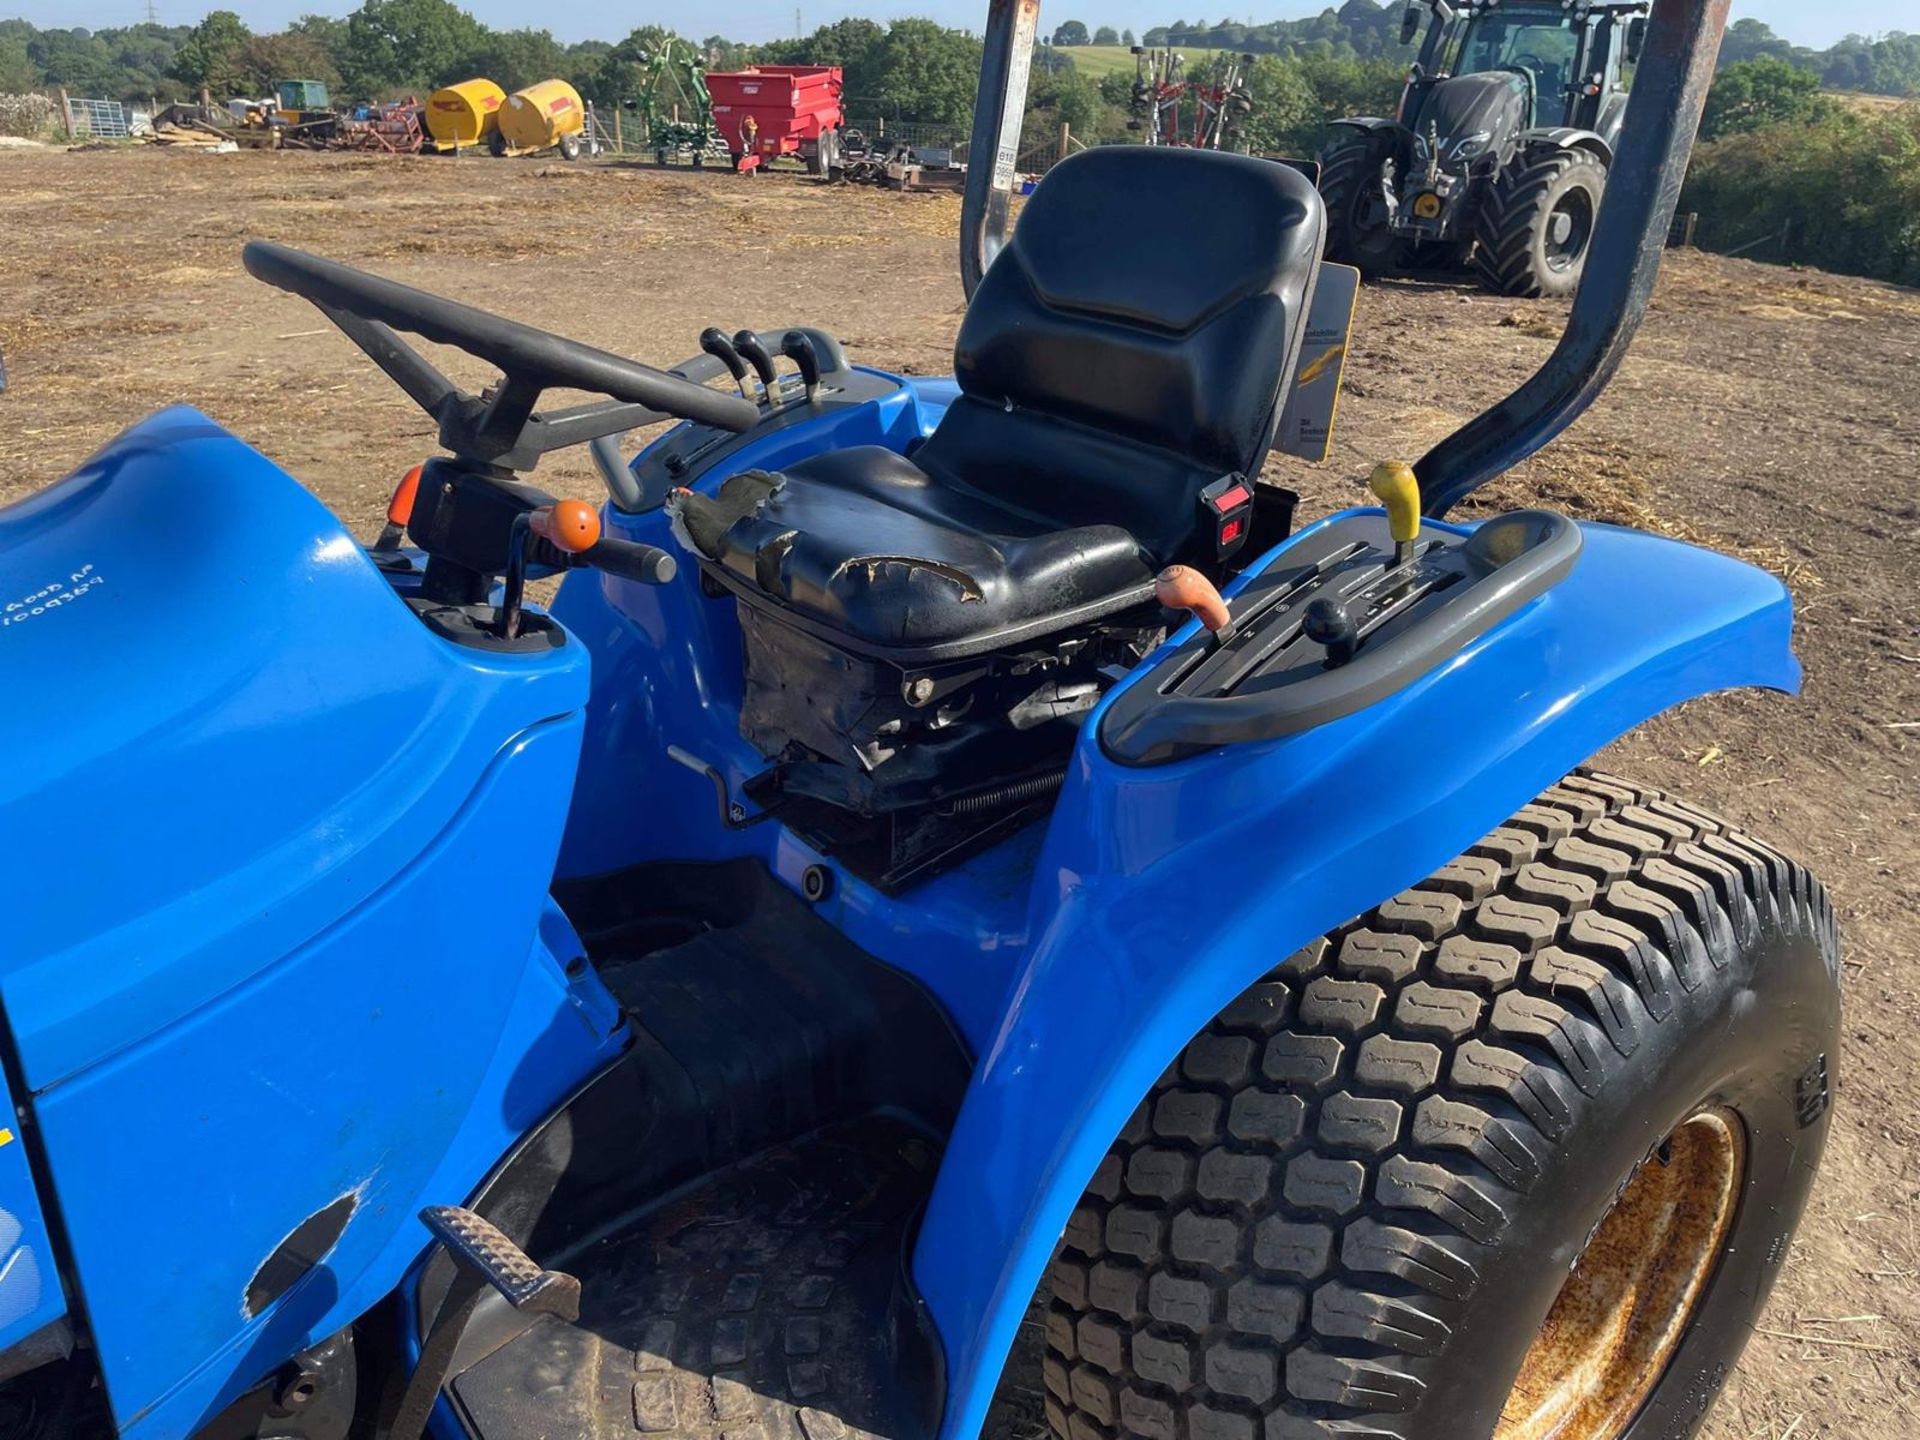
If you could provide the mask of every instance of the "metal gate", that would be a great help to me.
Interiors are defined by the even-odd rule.
[[[131,137],[130,115],[122,102],[100,99],[87,99],[70,97],[67,102],[69,123],[74,136],[101,139],[126,139]]]

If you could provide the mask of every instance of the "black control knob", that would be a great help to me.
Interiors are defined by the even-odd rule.
[[[732,342],[739,355],[751,365],[758,376],[765,391],[770,409],[777,404],[774,387],[776,376],[773,358],[752,330],[741,329],[732,338]]]
[[[1331,597],[1320,597],[1309,603],[1304,618],[1304,633],[1308,639],[1325,647],[1328,652],[1328,664],[1336,666],[1347,663],[1357,650],[1360,638],[1358,626],[1344,603]]]
[[[807,403],[812,404],[816,398],[820,379],[820,362],[814,342],[805,333],[797,330],[788,330],[782,340],[780,352],[796,364],[802,380]]]
[[[724,332],[717,327],[708,327],[699,335],[699,343],[702,351],[721,360],[734,379],[742,398],[752,399],[746,381],[748,367]]]

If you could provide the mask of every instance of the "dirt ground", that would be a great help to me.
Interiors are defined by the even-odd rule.
[[[1848,996],[1834,1135],[1805,1227],[1754,1343],[1705,1431],[1717,1440],[1920,1436],[1920,951],[1920,480],[1920,412],[1913,404],[1920,347],[1920,292],[1678,253],[1622,376],[1571,434],[1500,483],[1495,501],[1539,503],[1664,531],[1742,554],[1786,577],[1799,602],[1805,697],[1733,696],[1699,701],[1636,732],[1601,758],[1611,769],[1685,793],[1806,857],[1832,888],[1842,919]],[[125,425],[170,402],[198,405],[299,476],[364,535],[372,533],[394,481],[432,442],[426,420],[306,304],[249,280],[238,265],[244,238],[288,241],[660,365],[694,352],[700,328],[811,322],[835,331],[858,360],[915,373],[944,371],[963,304],[954,261],[958,200],[817,187],[800,181],[554,163],[0,149],[0,338],[13,386],[0,401],[0,504],[56,479]],[[1520,381],[1548,354],[1566,311],[1408,282],[1364,291],[1334,461],[1320,469],[1275,465],[1319,513],[1354,500],[1374,459],[1411,457]],[[547,488],[594,497],[600,488],[583,456],[567,455],[537,472]]]

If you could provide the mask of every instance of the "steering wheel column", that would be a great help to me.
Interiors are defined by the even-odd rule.
[[[517,478],[545,453],[679,417],[739,434],[759,423],[759,409],[737,395],[282,245],[253,241],[242,252],[246,267],[255,277],[311,301],[436,422],[445,455],[424,464],[405,532],[428,556],[419,596],[421,606],[459,613],[487,605],[495,579],[511,573],[520,581],[576,565],[588,565],[646,583],[663,583],[673,575],[673,558],[655,548],[612,539],[570,549],[556,543],[533,517],[552,514],[555,498]],[[500,380],[478,395],[464,392],[406,341],[402,333],[457,348],[497,368]],[[550,388],[583,391],[604,399],[543,413],[538,404]],[[512,644],[521,631],[518,622],[492,625],[499,642]]]

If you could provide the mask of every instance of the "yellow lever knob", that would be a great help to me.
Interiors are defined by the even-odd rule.
[[[1392,537],[1396,544],[1410,544],[1419,537],[1421,504],[1419,488],[1413,468],[1405,462],[1389,461],[1375,467],[1368,482],[1373,493],[1386,508]]]

